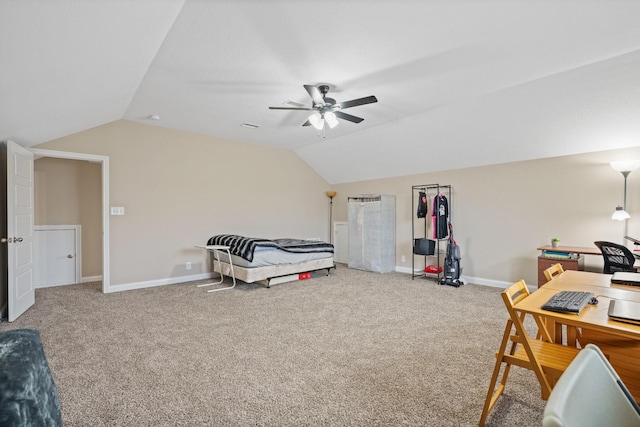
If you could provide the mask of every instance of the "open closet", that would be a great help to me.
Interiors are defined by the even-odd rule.
[[[429,184],[427,185],[412,185],[412,278],[421,277],[432,278],[438,282],[442,276],[443,266],[442,257],[446,248],[446,244],[449,234],[449,223],[452,212],[452,185]]]

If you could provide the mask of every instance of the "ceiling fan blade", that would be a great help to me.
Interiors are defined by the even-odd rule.
[[[305,127],[303,126],[310,126],[311,124],[309,120],[308,120],[301,126]]]
[[[313,100],[314,105],[322,105],[325,103],[323,97],[321,93],[317,87],[312,85],[304,85],[304,87],[307,91]]]
[[[348,101],[343,102],[338,104],[342,110],[343,109],[361,105],[377,102],[377,98],[374,96],[367,96],[369,97],[365,97]]]
[[[335,111],[334,114],[339,118],[356,123],[360,123],[365,119],[358,117],[345,113],[341,111]]]
[[[276,110],[298,110],[311,111],[314,109],[310,108],[294,107],[269,107],[269,109]]]

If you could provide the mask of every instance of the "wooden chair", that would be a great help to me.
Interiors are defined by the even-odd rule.
[[[552,382],[560,376],[578,353],[579,349],[551,342],[551,337],[543,322],[534,316],[542,338],[541,340],[534,339],[528,336],[524,326],[525,313],[518,312],[514,307],[518,302],[531,295],[524,281],[520,280],[503,291],[501,294],[509,315],[500,346],[496,356],[496,361],[480,420],[479,426],[484,426],[487,417],[505,388],[508,375],[512,365],[519,366],[533,371],[541,385],[541,399],[546,400],[550,394],[552,387]],[[500,383],[496,389],[497,380],[504,363],[504,370]]]
[[[563,273],[565,271],[560,263],[557,263],[544,270],[544,274],[547,281],[551,281],[553,277]]]
[[[548,268],[543,272],[547,281],[551,281],[555,277],[563,273],[564,269],[560,263],[556,263]],[[577,333],[575,328],[568,328],[567,335],[569,341],[574,347],[577,339]],[[563,330],[562,325],[552,323],[547,325],[549,327],[554,327],[556,330],[556,337],[563,337]],[[540,339],[540,332],[536,338],[536,339]]]

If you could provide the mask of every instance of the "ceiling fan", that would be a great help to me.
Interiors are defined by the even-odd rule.
[[[304,87],[311,97],[313,101],[312,106],[308,108],[303,106],[281,107],[269,107],[269,109],[278,110],[293,110],[314,111],[302,126],[308,126],[312,125],[319,130],[323,129],[325,122],[331,128],[335,127],[338,123],[338,118],[356,123],[361,123],[364,119],[343,112],[344,109],[377,102],[377,98],[374,96],[365,97],[339,103],[334,99],[326,96],[329,90],[329,85],[323,85],[316,86],[312,85],[304,85]]]

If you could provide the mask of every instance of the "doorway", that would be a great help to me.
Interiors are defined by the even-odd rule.
[[[101,170],[101,177],[102,205],[101,214],[102,242],[102,293],[108,293],[112,292],[110,280],[109,243],[109,157],[105,156],[78,153],[39,149],[31,149],[36,159],[44,157],[95,162],[100,164]]]

